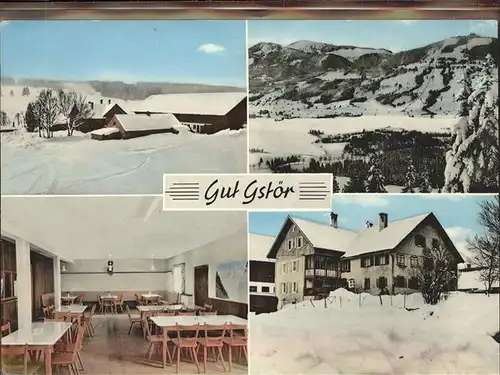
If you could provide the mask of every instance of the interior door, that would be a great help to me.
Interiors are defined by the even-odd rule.
[[[194,297],[195,305],[200,306],[204,306],[204,304],[209,302],[209,288],[208,284],[209,274],[209,269],[208,265],[203,265],[195,267],[194,278]]]

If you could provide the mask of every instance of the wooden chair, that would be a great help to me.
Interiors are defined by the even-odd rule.
[[[195,363],[197,368],[198,373],[200,373],[199,363],[197,357],[198,335],[200,326],[199,324],[193,325],[183,326],[176,324],[177,337],[170,339],[174,345],[174,349],[173,356],[176,356],[176,373],[179,373],[180,361],[180,355],[182,349],[187,349],[193,363]],[[194,336],[187,337],[183,337],[183,334],[187,332],[195,332]]]
[[[79,294],[77,298],[76,298],[74,303],[79,305],[83,305],[84,300],[84,296],[83,294]]]
[[[81,360],[81,355],[79,354],[82,348],[83,342],[83,337],[85,330],[84,325],[79,325],[77,329],[77,333],[76,337],[75,342],[70,344],[66,344],[61,351],[53,352],[52,359],[52,365],[59,369],[61,367],[67,367],[70,373],[79,374],[79,370],[78,365],[84,366]]]
[[[149,344],[146,354],[147,359],[150,361],[153,353],[155,350],[161,353],[162,345],[165,340],[165,347],[168,359],[171,364],[172,362],[172,357],[168,348],[167,344],[169,340],[168,336],[163,334],[157,334],[153,335],[148,324],[145,325],[146,333],[146,339],[148,340]]]
[[[243,353],[248,364],[247,345],[247,325],[234,325],[230,324],[229,327],[230,334],[229,337],[223,337],[223,343],[228,347],[228,352],[229,372],[231,372],[232,364],[232,352],[235,348],[238,350],[239,354]],[[243,335],[238,335],[235,331],[243,331]]]
[[[102,309],[104,316],[108,311],[112,314],[114,314],[116,313],[115,308],[115,301],[113,298],[101,297]]]
[[[133,331],[137,324],[141,325],[141,317],[139,316],[132,316],[128,305],[125,305],[126,311],[129,319],[130,325],[129,332],[128,330],[128,335],[131,335]]]
[[[103,314],[102,296],[101,294],[97,294],[97,307],[99,314]]]
[[[82,324],[85,324],[87,333],[89,338],[90,338],[95,335],[95,328],[94,328],[92,320],[96,310],[97,304],[93,304],[91,307],[90,312],[87,314],[84,313],[82,320]]]
[[[17,345],[15,346],[2,346],[0,351],[1,359],[0,364],[1,374],[21,374],[28,375],[37,374],[41,367],[41,363],[32,361],[29,361],[28,349],[28,345]]]
[[[114,300],[114,308],[115,312],[118,312],[122,313],[124,312],[124,308],[123,307],[125,303],[125,299],[124,293],[121,293],[120,297],[118,300]]]
[[[135,293],[136,305],[143,305],[144,303],[143,299],[140,295],[136,294]]]
[[[207,360],[207,349],[210,348],[215,362],[220,358],[225,373],[226,369],[222,351],[224,345],[223,338],[225,337],[227,329],[227,325],[212,325],[204,324],[203,329],[204,335],[205,336],[197,339],[199,346],[203,348],[204,371],[206,374]]]
[[[1,325],[0,329],[0,333],[1,337],[3,337],[7,335],[11,334],[12,330],[11,327],[11,323],[10,321],[6,323],[2,325]]]

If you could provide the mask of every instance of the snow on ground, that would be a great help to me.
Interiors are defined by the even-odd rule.
[[[234,131],[224,131],[211,135],[203,135],[186,132],[176,134],[159,134],[124,140],[93,141],[89,139],[89,135],[76,132],[69,138],[65,132],[56,132],[54,139],[39,138],[37,133],[28,133],[21,131],[1,134],[1,182],[3,194],[160,194],[162,190],[162,174],[167,173],[245,173],[247,169],[247,141],[246,130]]]
[[[330,150],[334,154],[339,154],[339,146],[331,145],[324,145],[320,143],[312,143],[318,138],[309,134],[310,129],[319,130],[327,134],[338,134],[365,131],[371,131],[389,127],[394,129],[417,130],[424,132],[448,132],[457,119],[453,117],[436,117],[432,119],[428,117],[412,117],[392,115],[382,115],[378,116],[340,117],[329,119],[293,119],[278,121],[271,119],[256,118],[250,120],[250,149],[262,149],[267,153],[277,156],[300,155],[298,154],[315,156],[324,155]]]
[[[406,308],[419,308],[411,312],[403,308],[403,296],[383,296],[382,307],[378,296],[356,295],[340,288],[325,301],[314,301],[315,308],[310,302],[303,302],[295,306],[289,305],[275,313],[250,316],[250,365],[252,374],[492,374],[499,373],[498,344],[490,336],[499,330],[499,298],[476,294],[454,293],[446,300],[435,306],[424,305],[418,293],[406,297]]]

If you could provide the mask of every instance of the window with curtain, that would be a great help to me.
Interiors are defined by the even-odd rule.
[[[185,292],[185,265],[184,263],[173,266],[173,270],[174,292],[182,294]]]

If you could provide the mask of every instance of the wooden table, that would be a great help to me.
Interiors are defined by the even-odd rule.
[[[176,304],[174,305],[139,305],[136,307],[139,312],[144,313],[142,312],[161,311],[179,311],[185,309],[193,310],[197,310],[204,309],[196,305],[190,306],[186,306],[182,304]]]
[[[65,295],[61,296],[61,300],[65,303],[73,303],[73,301],[79,296],[75,296],[67,294],[68,295]]]
[[[45,372],[46,375],[52,375],[52,351],[54,346],[66,333],[72,325],[71,323],[51,322],[35,322],[29,327],[23,328],[12,333],[2,338],[1,343],[2,346],[17,345],[28,345],[28,350],[41,350],[44,352]]]
[[[186,325],[184,326],[200,324],[201,329],[203,324],[216,325],[232,324],[237,325],[246,325],[248,320],[232,315],[208,315],[206,316],[156,316],[149,319],[164,330],[164,335],[170,330],[175,329],[176,325]],[[165,341],[162,342],[162,358],[163,368],[166,368],[166,352]]]
[[[65,313],[78,314],[82,314],[84,313],[88,306],[84,305],[64,305],[66,306],[61,306],[61,308],[57,311]]]

